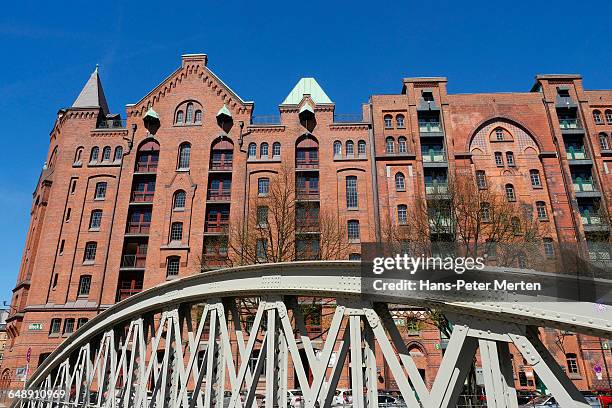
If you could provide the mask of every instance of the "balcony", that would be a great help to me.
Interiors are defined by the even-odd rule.
[[[572,144],[570,145],[566,144],[565,147],[566,151],[566,155],[569,165],[588,165],[592,164],[592,161],[588,155],[585,148],[584,144]]]
[[[135,169],[135,173],[156,173],[158,167],[158,163],[156,162],[137,162],[136,165]]]
[[[154,196],[154,192],[134,191],[131,194],[131,203],[152,203],[153,201]]]
[[[426,183],[425,186],[426,194],[429,195],[447,195],[448,193],[448,184],[445,182],[434,182],[432,183]]]
[[[577,117],[567,118],[569,117],[560,117],[559,122],[562,134],[580,134],[584,133],[583,127],[580,121]]]
[[[147,235],[149,234],[150,226],[150,222],[128,222],[126,230],[126,235]]]
[[[422,134],[435,134],[433,135],[438,136],[442,135],[443,132],[440,121],[419,121],[419,132]]]
[[[422,149],[422,157],[424,166],[435,167],[446,167],[446,159],[444,150],[434,149]]]
[[[296,170],[301,170],[318,169],[319,165],[319,163],[318,159],[297,159],[296,162]]]
[[[211,163],[210,170],[213,171],[227,171],[231,172],[232,170],[233,165],[232,161],[228,160],[223,160],[221,161],[212,161]]]
[[[208,269],[221,268],[226,267],[230,265],[230,261],[227,254],[215,253],[205,253],[203,261],[203,268]]]
[[[229,190],[211,190],[213,191],[208,191],[207,198],[208,201],[214,201],[218,202],[223,201],[230,201],[231,199],[231,191]]]
[[[225,222],[225,223],[206,222],[205,227],[205,233],[214,234],[226,234],[228,230],[229,226],[229,223]]]
[[[319,200],[319,190],[311,189],[297,189],[296,192],[297,199],[303,201],[315,201]]]
[[[121,119],[103,119],[98,121],[96,125],[96,129],[125,129],[126,127],[126,121]]]
[[[146,254],[127,254],[122,256],[121,263],[121,268],[132,269],[144,269],[146,262]]]
[[[320,232],[319,219],[315,218],[309,219],[311,218],[300,219],[296,218],[296,224],[297,234],[312,234]]]
[[[124,300],[132,296],[141,292],[142,292],[142,289],[118,289],[117,294],[117,302]]]

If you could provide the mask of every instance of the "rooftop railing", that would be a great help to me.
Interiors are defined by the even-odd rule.
[[[334,114],[334,122],[337,123],[357,123],[364,122],[363,115],[364,114],[358,113],[349,113],[347,114]]]
[[[276,115],[256,115],[251,117],[251,124],[254,125],[277,125],[281,124],[280,116]]]

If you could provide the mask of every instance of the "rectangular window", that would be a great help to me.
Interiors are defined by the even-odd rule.
[[[77,329],[78,329],[88,322],[88,319],[86,318],[79,318],[77,321]]]
[[[169,257],[167,261],[167,277],[178,276],[179,274],[180,262],[180,258],[178,257]]]
[[[398,223],[402,225],[407,224],[407,206],[405,205],[399,205],[397,209],[398,215]]]
[[[71,183],[70,192],[72,194],[74,194],[76,190],[77,180],[75,179],[73,179]]]
[[[551,239],[545,239],[544,242],[544,250],[546,257],[550,259],[555,257],[555,253],[554,245]]]
[[[86,245],[84,255],[84,262],[88,262],[86,261],[92,262],[95,260],[97,248],[97,243],[95,242],[88,242]]]
[[[477,184],[479,189],[485,189],[487,188],[487,184],[486,175],[485,171],[478,171],[476,172],[476,176]]]
[[[94,210],[91,212],[89,229],[99,229],[101,225],[102,215],[102,210]]]
[[[266,206],[258,206],[257,209],[257,222],[258,226],[266,226],[268,223],[268,207]]]
[[[99,182],[96,184],[95,195],[95,199],[98,200],[102,200],[105,198],[107,187],[107,183],[105,182]]]
[[[541,187],[541,181],[539,173],[537,170],[534,170],[530,171],[530,176],[532,187]]]
[[[73,318],[67,318],[69,319],[65,319],[64,324],[63,334],[70,334],[74,332],[75,319]]]
[[[360,234],[359,221],[357,220],[349,220],[347,224],[348,238],[350,240],[359,240],[360,238]]]
[[[262,262],[265,262],[267,259],[267,241],[264,239],[258,239],[256,243],[256,251],[257,259]]]
[[[499,166],[503,166],[503,160],[502,153],[500,152],[496,152],[494,153],[496,166],[501,167]]]
[[[346,176],[346,202],[347,208],[358,208],[358,201],[357,180],[357,176]]]
[[[172,223],[170,237],[170,241],[180,241],[182,240],[183,230],[183,223],[179,222]]]
[[[269,188],[270,182],[269,178],[259,178],[258,181],[258,194],[262,196],[268,195],[269,193]]]
[[[91,282],[91,276],[89,275],[84,275],[80,277],[80,278],[78,290],[78,296],[88,296],[90,292]]]
[[[544,202],[538,202],[536,203],[537,215],[539,220],[548,220],[546,206]]]
[[[507,165],[510,166],[515,166],[515,164],[513,152],[506,152],[506,157]]]
[[[57,318],[53,318],[52,320],[51,318],[50,329],[49,334],[57,334],[60,332],[61,326],[61,319]]]

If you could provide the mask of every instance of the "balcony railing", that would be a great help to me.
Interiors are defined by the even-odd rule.
[[[229,262],[229,259],[227,255],[217,253],[213,254],[207,253],[204,256],[204,266],[210,268],[215,268],[228,266]]]
[[[339,123],[358,123],[363,122],[363,116],[360,112],[359,114],[334,114],[334,122]]]
[[[560,118],[559,120],[560,128],[564,130],[567,129],[582,129],[582,126],[578,118]]]
[[[127,228],[126,233],[129,234],[148,234],[150,229],[150,222],[129,222]]]
[[[297,159],[296,162],[296,168],[299,169],[315,169],[319,167],[319,161],[317,160],[312,160],[314,159],[309,160]]]
[[[251,117],[251,124],[254,125],[277,125],[281,123],[280,116],[276,115],[257,115]]]
[[[146,255],[128,254],[122,256],[121,267],[124,268],[144,268],[146,263]]]
[[[573,146],[566,146],[566,151],[568,161],[569,160],[583,160],[588,158],[585,150],[584,145],[577,148]]]
[[[133,191],[131,195],[131,202],[142,203],[149,203],[153,202],[154,192],[147,192]]]
[[[601,225],[603,224],[603,220],[601,216],[600,215],[596,213],[591,213],[589,210],[585,210],[580,213],[583,225]]]
[[[138,163],[137,162],[135,171],[141,173],[154,173],[157,171],[158,163],[156,162],[147,162],[145,163]]]
[[[212,161],[211,166],[211,170],[226,170],[231,171],[232,169],[232,161]]]
[[[423,162],[444,162],[446,161],[445,157],[445,153],[444,150],[427,149],[422,151]]]
[[[141,292],[142,292],[142,289],[118,289],[117,294],[117,301],[121,301]]]
[[[419,131],[422,133],[431,133],[442,132],[442,128],[441,127],[440,122],[426,122],[420,121],[419,124]]]
[[[311,199],[318,199],[319,197],[319,190],[298,189],[296,191],[297,198],[300,199],[306,200]]]
[[[103,120],[99,120],[96,126],[97,129],[124,129],[126,126],[126,121],[122,119],[107,119]]]
[[[320,227],[319,226],[319,220],[317,219],[310,219],[307,218],[303,219],[296,219],[296,227],[298,230],[298,232],[309,233],[319,232]]]
[[[573,179],[573,187],[575,192],[590,192],[597,191],[597,188],[596,188],[594,183],[593,183],[592,179],[583,179],[579,177]]]
[[[447,194],[448,192],[448,184],[446,183],[432,183],[430,184],[426,184],[425,187],[426,190],[426,194],[430,195],[441,194]]]
[[[209,191],[207,196],[207,200],[214,201],[229,201],[231,198],[231,194],[230,190],[222,190],[220,191]]]
[[[229,224],[227,222],[225,223],[211,223],[207,222],[205,226],[205,232],[214,233],[223,233],[227,232]]]

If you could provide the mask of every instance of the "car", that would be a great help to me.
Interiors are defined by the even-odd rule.
[[[379,394],[378,397],[378,407],[407,407],[407,405],[404,400],[398,397],[388,394]]]
[[[334,397],[332,401],[332,406],[340,406],[345,405],[352,404],[353,400],[352,391],[349,389],[337,389],[334,394]]]
[[[291,389],[287,391],[288,395],[288,407],[293,408],[301,408],[302,406],[303,394],[301,390],[297,389]]]
[[[516,392],[518,405],[523,405],[527,403],[533,399],[541,395],[540,393],[533,391],[518,391]]]
[[[519,408],[562,408],[553,396],[549,395],[544,396],[539,396],[534,398],[530,401],[524,404],[519,406]],[[586,395],[585,398],[591,408],[601,408],[599,401],[596,396],[592,395]]]

